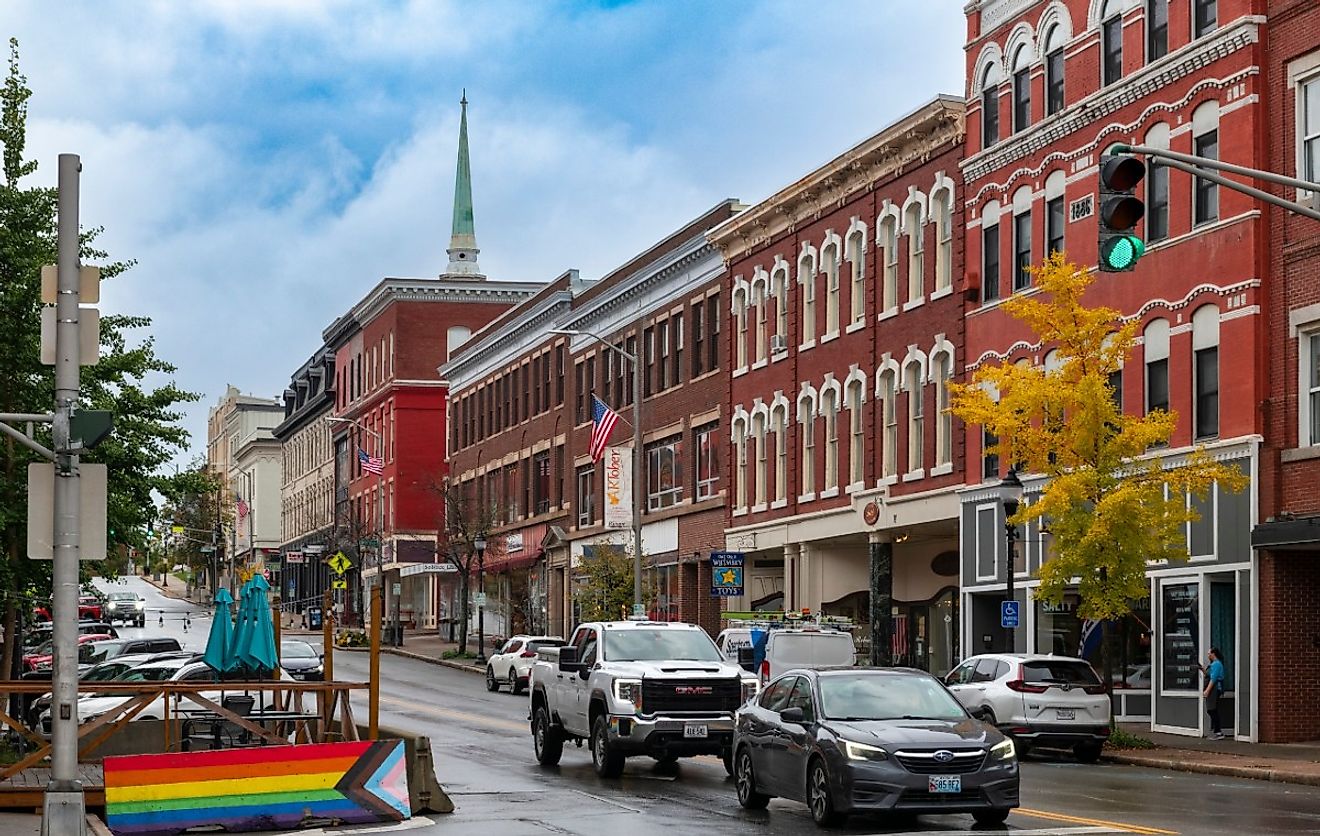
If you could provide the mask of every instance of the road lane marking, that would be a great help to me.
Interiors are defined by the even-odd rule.
[[[1073,816],[1065,814],[1019,807],[1013,810],[1013,813],[1026,816],[1076,824],[1099,826],[1130,833],[1141,834],[1145,836],[1177,836],[1180,832],[1145,826],[1092,818]]]
[[[382,695],[380,699],[382,703],[387,703],[438,716],[465,721],[494,728],[510,729],[520,731],[528,731],[529,725],[522,723],[518,723],[450,709],[442,708],[389,696]]]

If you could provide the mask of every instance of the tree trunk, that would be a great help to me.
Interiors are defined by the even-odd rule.
[[[470,615],[469,606],[469,598],[470,580],[465,566],[460,575],[460,614],[458,645],[459,654],[467,654],[468,629]]]
[[[1103,683],[1105,692],[1111,703],[1111,726],[1114,726],[1113,715],[1113,659],[1114,655],[1112,646],[1114,637],[1113,624],[1110,620],[1105,620],[1100,623],[1101,635],[1101,658]]]

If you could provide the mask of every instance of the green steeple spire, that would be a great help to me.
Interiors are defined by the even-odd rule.
[[[453,210],[451,242],[448,250],[449,264],[445,274],[481,275],[477,261],[478,249],[476,245],[466,111],[467,103],[465,89],[461,101],[461,115]]]

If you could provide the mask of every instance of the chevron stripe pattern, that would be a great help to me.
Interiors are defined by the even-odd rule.
[[[296,829],[315,824],[359,824],[401,821],[411,816],[403,741],[394,740],[266,747],[176,754],[106,757],[105,765],[107,824],[116,836],[173,836],[193,828],[213,827],[235,832]]]

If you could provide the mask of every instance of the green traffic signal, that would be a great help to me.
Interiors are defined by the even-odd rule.
[[[1125,271],[1131,269],[1136,262],[1145,252],[1144,242],[1138,237],[1134,235],[1125,235],[1107,239],[1101,246],[1100,257],[1101,269],[1107,271]]]

